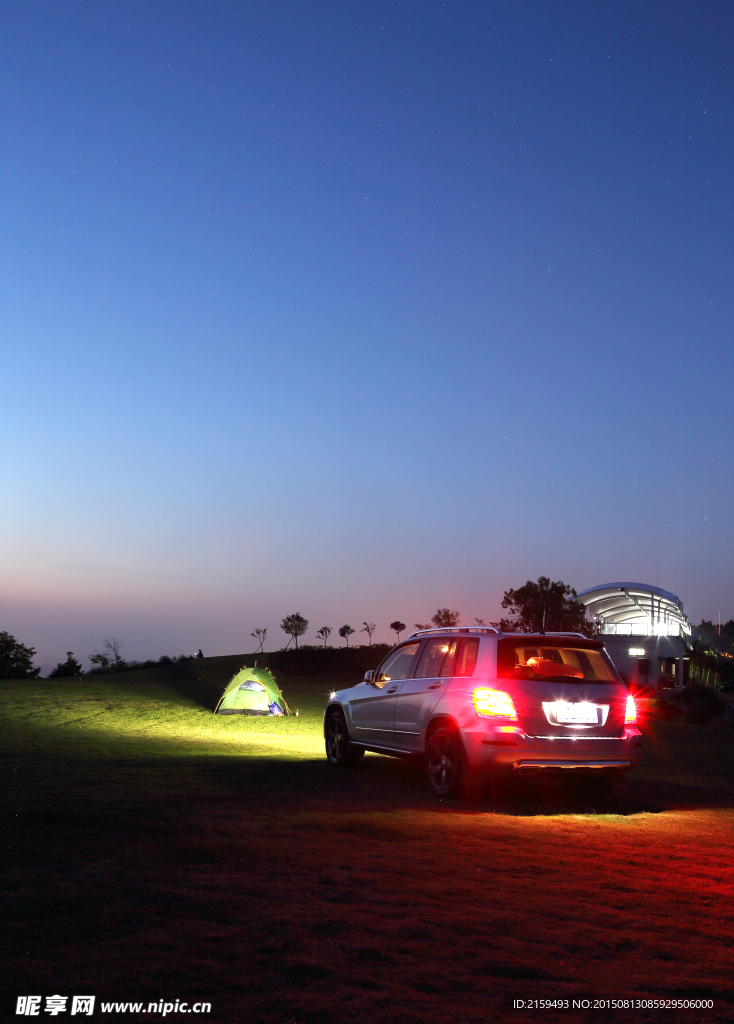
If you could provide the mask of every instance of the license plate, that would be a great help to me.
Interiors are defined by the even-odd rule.
[[[574,703],[556,702],[556,718],[559,724],[598,724],[598,715],[596,705],[584,702],[578,703]]]

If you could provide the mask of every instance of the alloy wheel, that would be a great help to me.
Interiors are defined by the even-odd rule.
[[[455,789],[458,783],[461,769],[460,755],[455,741],[451,735],[445,732],[441,732],[432,738],[429,744],[427,763],[427,772],[431,786],[438,795],[446,795]]]
[[[343,758],[346,745],[346,740],[344,726],[340,715],[335,713],[330,717],[327,729],[327,753],[330,761],[337,763]]]

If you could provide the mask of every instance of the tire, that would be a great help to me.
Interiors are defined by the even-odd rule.
[[[446,724],[438,727],[430,736],[426,746],[425,765],[428,782],[433,793],[441,799],[456,799],[462,795],[462,788],[469,775],[462,744],[458,732],[454,726]]]
[[[338,707],[328,713],[325,726],[325,746],[327,759],[330,764],[340,767],[353,766],[364,755],[364,750],[354,745],[349,734],[344,714]]]

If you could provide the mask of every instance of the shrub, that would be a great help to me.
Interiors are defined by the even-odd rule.
[[[57,664],[56,668],[49,673],[49,678],[54,677],[68,677],[79,676],[83,674],[82,666],[74,657],[73,652],[68,651],[66,661]]]
[[[682,706],[686,721],[692,724],[703,724],[715,717],[724,713],[726,706],[725,702],[717,692],[709,687],[695,686],[689,686],[675,694],[671,699]]]
[[[653,698],[643,698],[637,701],[644,718],[652,720],[672,721],[676,720],[682,716],[683,712],[681,708],[671,701],[664,698],[657,697]]]
[[[193,656],[181,654],[178,658],[165,655],[161,656],[158,660],[147,660],[143,662],[123,662],[120,664],[111,664],[101,665],[91,669],[89,674],[106,674],[131,671],[170,666],[178,662],[183,662],[194,660]]]

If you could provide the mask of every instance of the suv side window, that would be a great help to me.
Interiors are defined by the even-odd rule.
[[[415,642],[404,646],[393,652],[379,668],[375,677],[375,684],[380,688],[392,680],[402,680],[408,678],[419,644]]]
[[[455,675],[455,666],[456,656],[459,644],[459,640],[452,640],[449,645],[449,649],[444,660],[441,670],[440,676],[445,677],[449,677]]]
[[[453,665],[457,644],[455,640],[444,638],[436,638],[427,640],[415,673],[415,678],[426,678],[453,675]]]
[[[462,641],[461,646],[456,662],[454,673],[457,676],[469,677],[473,674],[477,660],[479,643],[479,639],[466,639]]]

